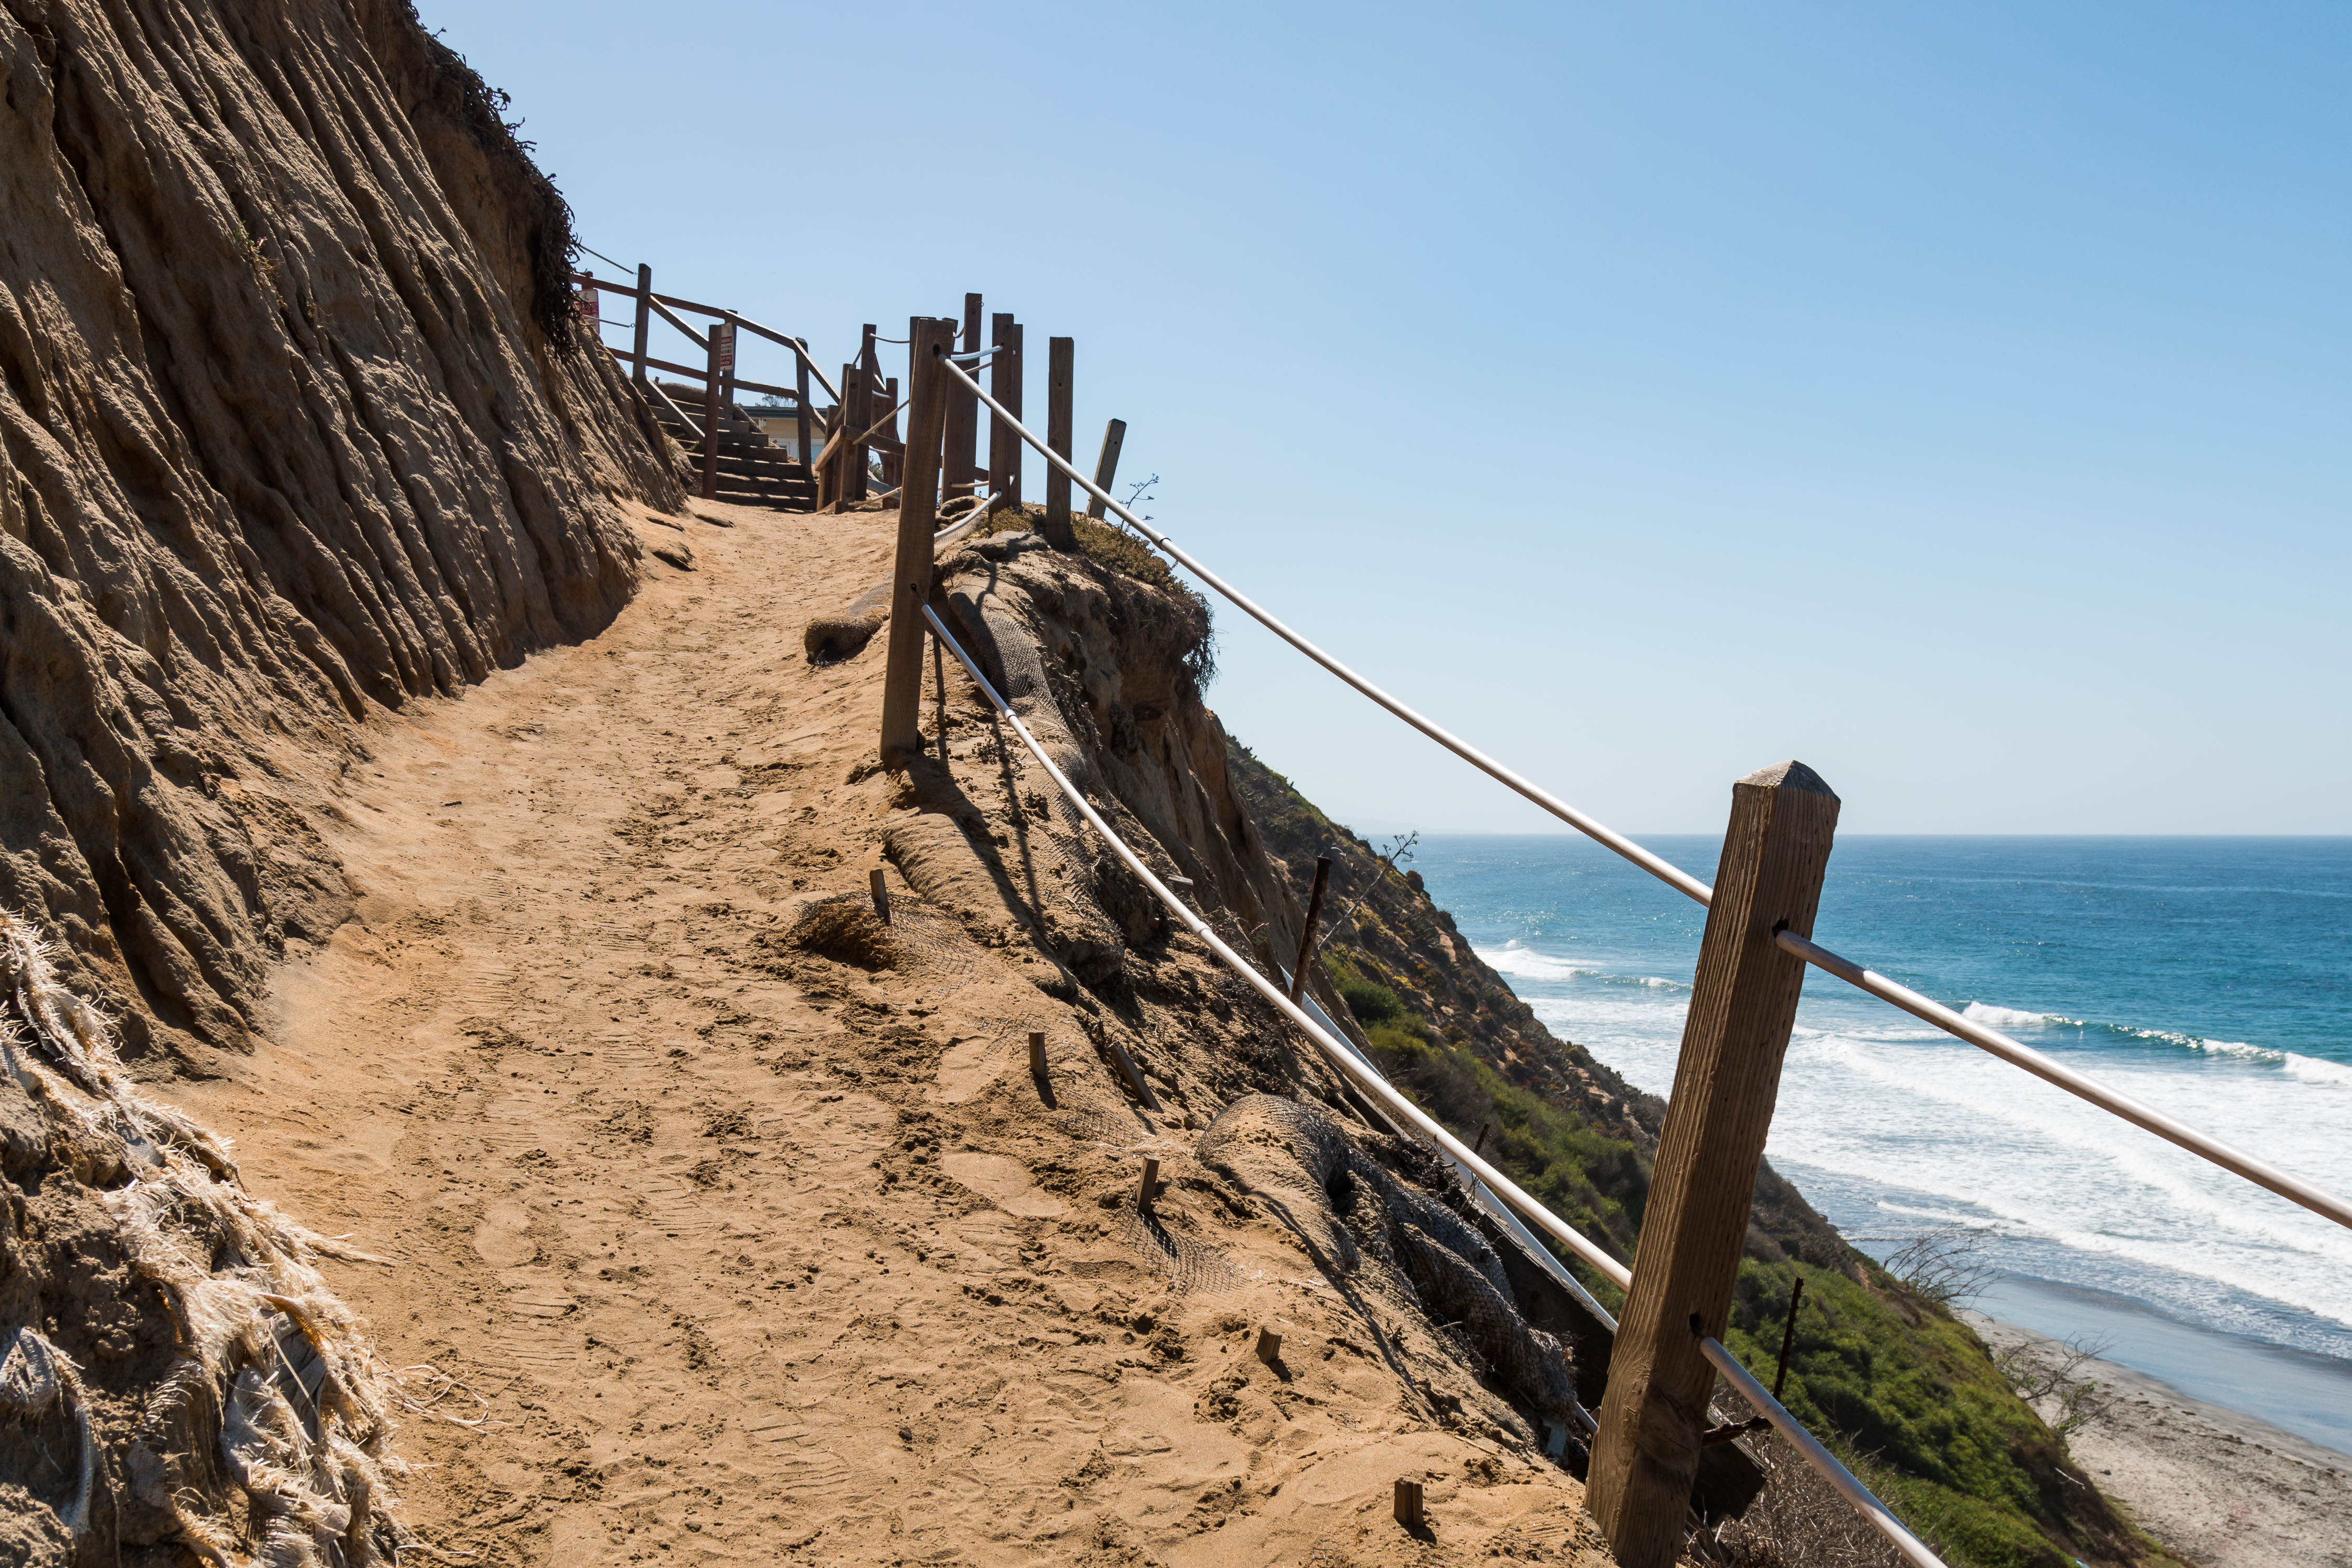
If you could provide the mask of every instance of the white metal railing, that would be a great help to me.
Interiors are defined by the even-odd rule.
[[[1515,1209],[1622,1289],[1631,1288],[1631,1271],[1501,1173],[1396,1090],[1343,1040],[1289,999],[1285,990],[1237,952],[1170,889],[1108,824],[1056,763],[928,605],[922,611],[932,630],[1085,819],[1181,924],[1307,1035],[1333,1065],[1370,1095],[1419,1130],[1457,1163],[1475,1175]]]
[[[1768,1391],[1726,1347],[1711,1337],[1701,1336],[1701,1349],[1706,1357],[1771,1426],[1916,1568],[1947,1568],[1943,1562],[1913,1533]]]
[[[1012,431],[1134,531],[1249,616],[1350,687],[1507,787],[1703,905],[1712,905],[1712,887],[1581,811],[1441,727],[1366,679],[1270,613],[1118,501],[1014,416],[950,355],[940,363]],[[1781,931],[1775,941],[1784,951],[2125,1120],[2347,1228],[2352,1228],[2352,1205],[2151,1108],[1791,931]],[[1304,1030],[1336,1065],[1433,1138],[1457,1165],[1475,1173],[1510,1205],[1625,1289],[1631,1273],[1604,1258],[1549,1211],[1498,1174],[1395,1091],[1201,922],[1103,823],[927,607],[934,629],[1088,820],[1185,923]],[[1710,1362],[1760,1410],[1794,1447],[1918,1568],[1944,1568],[1939,1560],[1777,1402],[1717,1341],[1704,1336],[1702,1347]]]
[[[2324,1217],[2352,1228],[2352,1204],[2084,1075],[2030,1047],[1797,934],[1783,931],[1775,939],[1784,951],[1932,1025]]]
[[[1631,1289],[1633,1274],[1452,1135],[1395,1089],[1339,1034],[1289,998],[1286,988],[1263,973],[1225,942],[1168,887],[1107,822],[1061,769],[928,604],[922,611],[935,636],[1090,826],[1186,929],[1306,1033],[1329,1061],[1379,1102],[1428,1136],[1456,1167],[1623,1289]],[[1716,1340],[1704,1337],[1701,1349],[1814,1467],[1918,1568],[1947,1568],[1887,1509],[1758,1383]],[[1614,1321],[1562,1270],[1562,1276],[1580,1297],[1614,1328]]]
[[[1790,953],[2046,1080],[2347,1228],[2352,1228],[2352,1204],[2188,1126],[2059,1063],[2005,1035],[1979,1025],[1806,939],[1783,931],[1777,940]],[[1295,647],[1381,706],[1510,788],[1702,904],[1712,902],[1711,887],[1577,809],[1436,725],[1324,651],[1237,590],[1118,502],[1029,430],[950,360],[946,365],[1017,435],[1168,555]]]

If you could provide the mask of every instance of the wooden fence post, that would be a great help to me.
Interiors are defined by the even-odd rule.
[[[715,499],[719,443],[719,417],[721,391],[722,362],[726,334],[723,322],[712,325],[706,339],[707,347],[702,454],[699,496],[706,500]]]
[[[1066,460],[1072,455],[1074,339],[1066,337],[1049,337],[1047,447]],[[1070,515],[1071,480],[1063,470],[1048,463],[1045,478],[1045,500],[1042,532],[1053,548],[1068,551],[1077,548]]]
[[[815,455],[811,447],[810,378],[805,340],[797,340],[800,351],[795,357],[797,399],[796,418],[797,460],[803,465],[812,465]]]
[[[1123,419],[1112,418],[1108,423],[1094,477],[1094,483],[1098,489],[1108,492],[1116,475],[1127,426]],[[1090,498],[1087,516],[1098,521],[1106,519],[1106,503],[1099,496]]]
[[[944,438],[944,479],[951,497],[971,494],[971,486],[981,476],[977,462],[978,398],[958,383],[951,383]],[[970,353],[979,348],[982,321],[982,296],[968,292],[964,299],[964,313],[958,352]]]
[[[633,379],[642,387],[646,384],[648,376],[647,361],[650,321],[652,317],[651,296],[651,270],[649,265],[641,264],[637,270],[633,353]]]
[[[880,417],[887,421],[880,434],[887,442],[903,447],[899,440],[898,417],[899,385],[898,378],[888,378],[885,383],[883,402],[887,412]],[[903,480],[903,450],[895,453],[886,447],[882,455],[883,476],[886,486],[898,487]]]
[[[852,395],[847,381],[844,384],[845,401],[855,409],[848,434],[853,437],[862,436],[877,416],[873,405],[876,325],[870,322],[862,325],[861,345],[853,376],[857,390]],[[868,446],[859,440],[846,455],[849,466],[845,474],[845,497],[853,500],[865,500],[869,495]]]
[[[740,345],[740,335],[735,316],[730,312],[722,321],[726,342],[722,355],[724,379],[721,395],[722,419],[730,419],[737,399],[737,352]]]
[[[1725,1331],[1752,1197],[1806,966],[1774,942],[1780,929],[1810,936],[1839,808],[1838,798],[1811,769],[1791,761],[1738,780],[1708,915],[1671,1099],[1654,1167],[1627,1304],[1616,1335],[1585,1501],[1622,1568],[1669,1568],[1679,1551],[1716,1374],[1701,1352],[1697,1330],[1718,1340]]]
[[[857,399],[855,385],[856,367],[845,363],[841,368],[835,432],[826,444],[835,453],[827,467],[830,477],[829,499],[836,510],[848,498],[846,489],[850,465],[848,438],[864,426],[853,423]]]
[[[1328,857],[1318,857],[1300,943],[1288,992],[1289,1000],[1298,1002],[1306,987],[1309,963],[1313,961],[1322,908],[1325,900],[1332,862]]]
[[[879,757],[886,767],[898,768],[925,747],[919,728],[923,648],[928,627],[922,613],[931,593],[938,468],[950,377],[939,356],[950,348],[950,321],[919,317],[909,320],[911,398],[898,526],[893,601],[889,617]]]
[[[1016,419],[1022,415],[1021,375],[1022,327],[1010,313],[997,313],[992,318],[992,344],[997,351],[990,363],[990,393]],[[989,445],[989,488],[999,496],[998,507],[1018,507],[1021,503],[1022,443],[1004,419],[992,413]]]

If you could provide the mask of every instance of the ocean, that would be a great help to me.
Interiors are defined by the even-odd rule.
[[[1879,1258],[1924,1229],[1958,1223],[1976,1231],[1998,1276],[1973,1306],[2053,1336],[2102,1335],[2107,1358],[2352,1455],[2352,1235],[1818,972],[1811,973],[1791,1041],[1767,1155],[1853,1243]],[[2340,1194],[2352,1193],[2352,838],[1852,837],[1836,845],[1814,933],[1819,941],[2122,1090]],[[1580,837],[1424,838],[1412,864],[1474,946],[1550,1026],[1649,1091],[1669,1091],[1706,911]],[[1720,838],[1656,837],[1644,846],[1712,882]]]

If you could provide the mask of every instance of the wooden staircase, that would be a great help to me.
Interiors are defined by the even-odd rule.
[[[775,445],[739,405],[722,405],[719,416],[716,500],[726,502],[801,513],[816,510],[817,486],[807,466],[788,457],[789,448]],[[701,438],[660,396],[649,400],[656,419],[686,452],[686,481],[690,492],[699,485]],[[661,392],[698,422],[703,407],[703,388],[665,380],[656,383]]]

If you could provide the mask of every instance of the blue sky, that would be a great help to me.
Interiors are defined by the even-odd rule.
[[[1734,776],[1793,754],[1839,788],[1847,832],[2352,833],[2352,11],[2338,6],[2111,5],[995,7],[890,5],[658,12],[611,4],[428,4],[425,20],[506,90],[596,250],[656,268],[656,286],[807,335],[827,363],[848,357],[860,323],[957,312],[968,289],[1045,336],[1075,336],[1080,447],[1127,418],[1126,473],[1156,474],[1155,523],[1391,689],[1605,819],[1635,833],[1717,828]],[[1230,728],[1343,821],[1437,831],[1536,831],[1552,825],[1220,606],[1223,672],[1209,697]],[[723,44],[688,19],[725,16]]]

